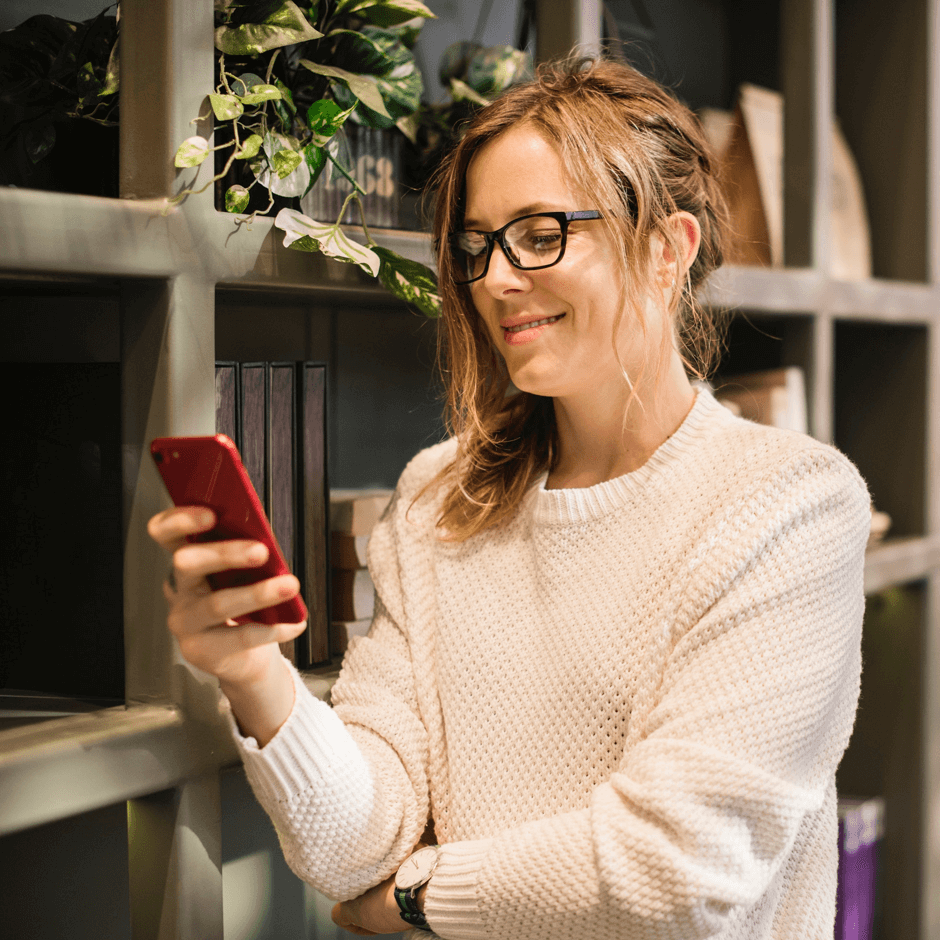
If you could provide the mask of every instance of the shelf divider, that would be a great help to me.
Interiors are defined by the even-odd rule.
[[[829,266],[829,224],[831,148],[831,132],[833,108],[832,0],[781,0],[781,32],[782,88],[784,101],[784,253],[786,266],[809,267],[826,272]]]

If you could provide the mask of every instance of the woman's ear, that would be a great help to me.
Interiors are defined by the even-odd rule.
[[[670,237],[655,241],[661,254],[657,260],[660,270],[668,267],[671,279],[676,280],[683,278],[697,256],[701,241],[701,230],[698,220],[690,213],[682,211],[675,213],[666,220],[665,227]],[[678,251],[679,259],[675,258]]]

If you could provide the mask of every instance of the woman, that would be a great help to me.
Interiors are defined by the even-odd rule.
[[[395,932],[409,922],[446,938],[794,938],[832,935],[837,860],[835,770],[851,734],[859,687],[863,557],[869,525],[869,495],[855,468],[835,450],[810,438],[743,422],[689,382],[715,349],[714,335],[691,293],[721,261],[722,207],[702,131],[690,113],[659,86],[623,64],[580,62],[515,89],[475,117],[438,176],[436,233],[443,304],[442,334],[453,438],[419,454],[408,466],[368,548],[378,601],[370,635],[351,645],[330,708],[312,697],[276,650],[298,627],[234,627],[226,621],[297,592],[293,577],[211,594],[204,577],[214,570],[260,563],[263,551],[248,543],[187,545],[184,536],[212,527],[197,509],[172,510],[153,518],[149,531],[175,555],[169,622],[187,659],[220,678],[250,782],[277,826],[288,862],[300,876],[340,903],[333,917],[356,933]],[[427,824],[439,847],[411,856]]]

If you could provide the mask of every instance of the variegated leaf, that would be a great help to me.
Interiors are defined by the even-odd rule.
[[[308,238],[315,242],[322,253],[337,260],[354,264],[373,277],[378,275],[381,264],[379,257],[373,250],[354,241],[345,234],[338,225],[317,222],[295,210],[283,208],[275,219],[275,226],[285,232],[284,246],[291,247],[300,240]],[[302,250],[309,250],[309,241],[297,246]]]

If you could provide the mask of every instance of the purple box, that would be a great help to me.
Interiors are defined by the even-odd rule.
[[[883,828],[884,802],[879,798],[864,800],[839,800],[839,856],[835,940],[872,940],[878,877],[878,857]]]

